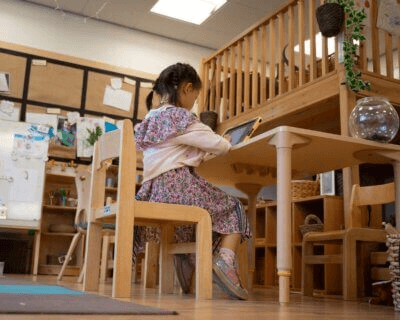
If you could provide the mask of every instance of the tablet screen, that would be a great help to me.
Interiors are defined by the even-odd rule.
[[[223,136],[227,136],[227,135],[231,137],[231,145],[235,145],[247,140],[245,139],[250,137],[250,136],[253,132],[256,126],[261,120],[260,118],[257,118],[252,120],[232,128],[228,129],[223,135]]]

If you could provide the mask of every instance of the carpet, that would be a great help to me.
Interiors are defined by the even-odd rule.
[[[21,280],[6,279],[2,278],[0,281],[0,314],[99,314],[122,315],[176,315],[178,312],[160,309],[117,300],[111,298],[69,289],[61,286],[43,284]]]

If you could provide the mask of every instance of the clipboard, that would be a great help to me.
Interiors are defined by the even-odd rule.
[[[261,122],[262,122],[262,118],[261,117],[257,117],[255,118],[238,125],[232,127],[227,129],[223,134],[222,136],[225,137],[229,137],[232,145],[235,145],[239,143],[244,142],[250,139],[252,135],[258,127]]]

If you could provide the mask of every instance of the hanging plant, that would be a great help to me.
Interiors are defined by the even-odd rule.
[[[355,62],[357,58],[357,50],[362,40],[363,41],[367,39],[362,33],[362,23],[366,17],[366,14],[363,8],[357,7],[354,0],[327,0],[327,3],[336,3],[342,6],[346,15],[345,22],[345,27],[343,49],[344,54],[345,82],[349,88],[355,92],[357,92],[361,90],[370,89],[370,84],[361,79],[361,71],[357,70]]]
[[[91,130],[87,129],[87,130],[89,134],[89,138],[86,139],[87,143],[88,142],[92,147],[98,139],[102,134],[102,129],[98,126],[96,126],[95,130]]]

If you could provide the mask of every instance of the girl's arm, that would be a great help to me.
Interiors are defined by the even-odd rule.
[[[231,146],[230,142],[221,136],[215,133],[206,125],[200,122],[196,122],[188,127],[185,132],[185,133],[174,138],[173,137],[174,143],[178,143],[193,146],[198,148],[206,152],[211,153],[217,155],[225,154],[230,150]]]

